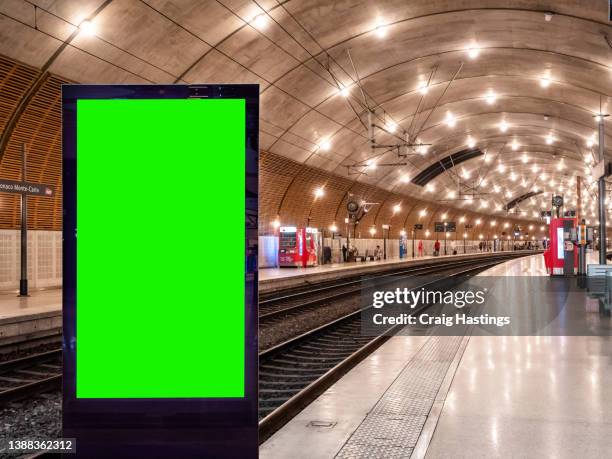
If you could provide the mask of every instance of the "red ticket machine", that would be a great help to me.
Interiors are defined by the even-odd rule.
[[[544,255],[546,260],[546,265],[549,270],[551,275],[575,275],[578,265],[578,253],[572,239],[572,230],[576,225],[576,218],[552,218],[549,226],[550,232],[550,244]]]
[[[318,259],[318,238],[319,234],[315,228],[279,227],[279,248],[278,261],[280,267],[299,267],[316,266]]]

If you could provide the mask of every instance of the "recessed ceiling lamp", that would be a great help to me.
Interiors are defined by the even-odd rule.
[[[480,53],[480,49],[477,45],[473,45],[467,49],[467,53],[469,58],[472,59],[476,59]]]
[[[378,37],[380,38],[384,38],[387,34],[387,27],[382,20],[379,19],[375,28],[375,32]]]
[[[497,97],[495,93],[492,89],[489,89],[488,93],[485,95],[485,99],[488,104],[490,105],[494,104],[497,98]]]
[[[447,193],[447,197],[450,199],[454,199],[456,196],[456,195],[455,191],[451,190]]]
[[[343,86],[340,89],[340,95],[344,96],[342,97],[347,97],[350,95],[350,91],[349,87]]]
[[[499,186],[498,185],[494,185],[494,187],[493,188],[495,193],[499,193],[501,190]]]
[[[85,20],[80,23],[79,27],[80,31],[82,31],[84,35],[91,36],[95,35],[95,27],[92,22],[88,20]]]
[[[540,170],[539,169],[538,165],[534,164],[532,167],[532,171],[535,173],[536,173]]]
[[[376,161],[373,159],[369,159],[366,163],[368,168],[372,170],[375,170],[377,167]]]
[[[427,94],[429,89],[429,87],[427,81],[423,80],[420,80],[418,88],[419,92],[423,95]]]
[[[435,189],[434,185],[430,183],[425,186],[425,191],[428,192],[433,192]]]
[[[506,121],[502,121],[499,125],[499,128],[501,132],[506,132],[508,129],[508,125]]]
[[[449,111],[446,116],[446,121],[445,121],[448,126],[452,128],[453,127],[456,125],[456,119],[454,115]]]
[[[476,144],[476,143],[475,139],[471,136],[468,136],[466,143],[469,148],[474,148]]]
[[[511,181],[516,181],[517,179],[516,173],[512,172],[509,177]]]
[[[426,216],[427,212],[427,210],[426,209],[422,209],[419,214],[422,217]]]
[[[393,133],[395,132],[397,128],[397,124],[395,122],[391,121],[387,123],[386,127],[389,132]]]
[[[396,213],[400,211],[401,211],[401,206],[400,204],[396,204],[393,208],[393,212]]]
[[[481,180],[481,184],[482,186],[486,186],[488,182],[489,181],[485,178]]]
[[[319,145],[319,149],[326,151],[330,150],[331,146],[331,144],[330,140],[323,140]]]
[[[498,166],[498,171],[501,173],[505,172],[505,167],[501,162]]]
[[[406,174],[405,174],[401,177],[401,181],[404,183],[408,183],[410,180],[409,176]]]
[[[463,169],[462,173],[462,177],[465,179],[469,179],[470,177],[470,172],[465,169]]]
[[[524,152],[521,159],[524,164],[526,164],[529,160],[529,158],[527,154],[525,153]]]
[[[518,150],[519,146],[520,146],[516,140],[517,139],[514,139],[511,145],[512,150],[514,151]]]
[[[592,136],[587,139],[586,144],[588,148],[592,147],[595,143],[595,133],[593,133]]]
[[[550,77],[546,76],[544,76],[540,78],[540,83],[541,87],[546,88],[550,86],[551,82],[551,81]]]
[[[547,145],[551,145],[556,140],[552,134],[553,133],[551,133],[546,136],[546,143]]]
[[[546,22],[550,22],[551,21],[553,17],[553,13],[551,12],[545,12],[544,14],[544,18]]]

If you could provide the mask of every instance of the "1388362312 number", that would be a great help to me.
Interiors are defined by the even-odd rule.
[[[58,439],[7,439],[0,443],[0,452],[5,451],[9,452],[38,451],[60,451],[64,453],[72,453],[76,452],[76,443],[75,439],[69,439],[62,438]]]

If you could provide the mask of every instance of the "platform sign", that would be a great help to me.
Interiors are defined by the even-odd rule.
[[[102,448],[109,457],[129,451],[132,457],[257,457],[257,317],[256,252],[249,241],[257,241],[257,226],[247,223],[257,217],[258,85],[166,86],[70,86],[63,86],[64,146],[64,435],[77,438],[81,455]],[[224,241],[223,250],[213,244],[218,241],[221,227]]]
[[[442,222],[435,222],[434,225],[434,231],[437,233],[446,231],[445,230],[445,224]]]
[[[446,227],[446,231],[449,232],[456,232],[456,222],[447,222],[445,223]]]
[[[55,194],[54,187],[51,185],[17,181],[7,180],[0,179],[0,192],[38,196],[53,197]]]

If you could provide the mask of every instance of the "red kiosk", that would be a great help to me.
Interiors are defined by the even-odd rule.
[[[577,272],[578,262],[578,252],[571,237],[572,231],[576,226],[578,220],[574,217],[565,217],[561,218],[552,218],[549,226],[550,232],[550,242],[547,249],[544,253],[546,267],[551,275],[572,275]]]

